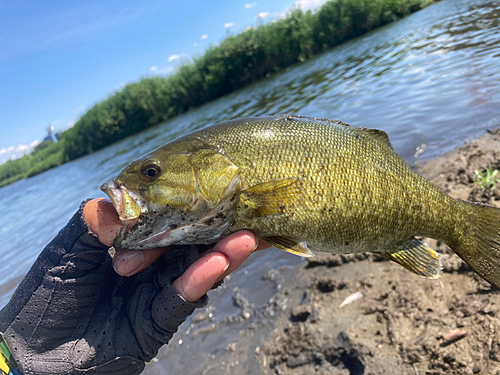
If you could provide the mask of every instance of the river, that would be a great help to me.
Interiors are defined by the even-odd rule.
[[[98,187],[114,176],[127,164],[141,155],[181,135],[214,123],[236,118],[284,113],[338,119],[353,125],[382,129],[388,133],[395,149],[411,166],[453,149],[491,129],[500,127],[500,1],[479,1],[443,0],[404,19],[357,38],[285,71],[128,138],[102,150],[29,179],[20,181],[0,189],[0,306],[6,304],[14,289],[42,249],[57,233],[85,198],[104,196]],[[240,313],[231,298],[236,287],[255,307],[263,304],[273,293],[261,279],[265,271],[283,266],[293,267],[303,262],[300,258],[274,250],[257,254],[228,281],[222,290],[213,292],[212,305],[214,319],[219,321]],[[204,354],[208,355],[230,342],[230,333],[226,331],[226,337]],[[149,366],[147,372],[153,374],[156,366]]]

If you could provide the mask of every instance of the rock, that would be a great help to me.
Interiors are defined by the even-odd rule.
[[[288,368],[294,368],[305,365],[311,362],[312,358],[311,357],[304,354],[300,354],[296,357],[293,356],[289,356],[286,362]]]

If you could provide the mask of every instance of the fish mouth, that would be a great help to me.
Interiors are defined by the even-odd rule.
[[[114,180],[104,184],[100,188],[110,199],[118,214],[121,221],[125,223],[132,221],[136,221],[145,209],[144,205],[138,195],[131,190],[122,185],[117,184]]]

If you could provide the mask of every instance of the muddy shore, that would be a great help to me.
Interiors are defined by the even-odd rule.
[[[439,280],[429,280],[417,277],[400,266],[373,254],[339,255],[320,254],[296,265],[267,270],[261,278],[274,292],[267,302],[256,308],[238,291],[232,291],[233,304],[239,309],[239,314],[216,322],[208,309],[195,316],[187,329],[181,329],[174,343],[165,348],[147,368],[145,374],[158,374],[182,369],[184,374],[272,374],[295,375],[309,374],[376,375],[500,374],[500,292],[474,273],[445,245],[429,239],[424,240],[441,253],[444,266],[443,275]],[[418,172],[454,198],[479,201],[500,207],[500,188],[485,194],[474,182],[474,170],[484,170],[488,166],[500,170],[500,130],[490,132],[454,151],[420,166]],[[179,348],[183,341],[192,345],[193,350],[201,345],[210,354],[202,361],[180,363]],[[223,350],[210,352],[210,339],[217,340],[230,330],[232,339]]]

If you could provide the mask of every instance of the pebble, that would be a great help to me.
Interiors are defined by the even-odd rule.
[[[466,336],[466,331],[460,328],[450,330],[443,338],[443,340],[440,345],[441,346],[446,346],[463,338]]]
[[[448,353],[444,356],[443,361],[446,363],[451,363],[455,361],[455,354],[453,353]]]

